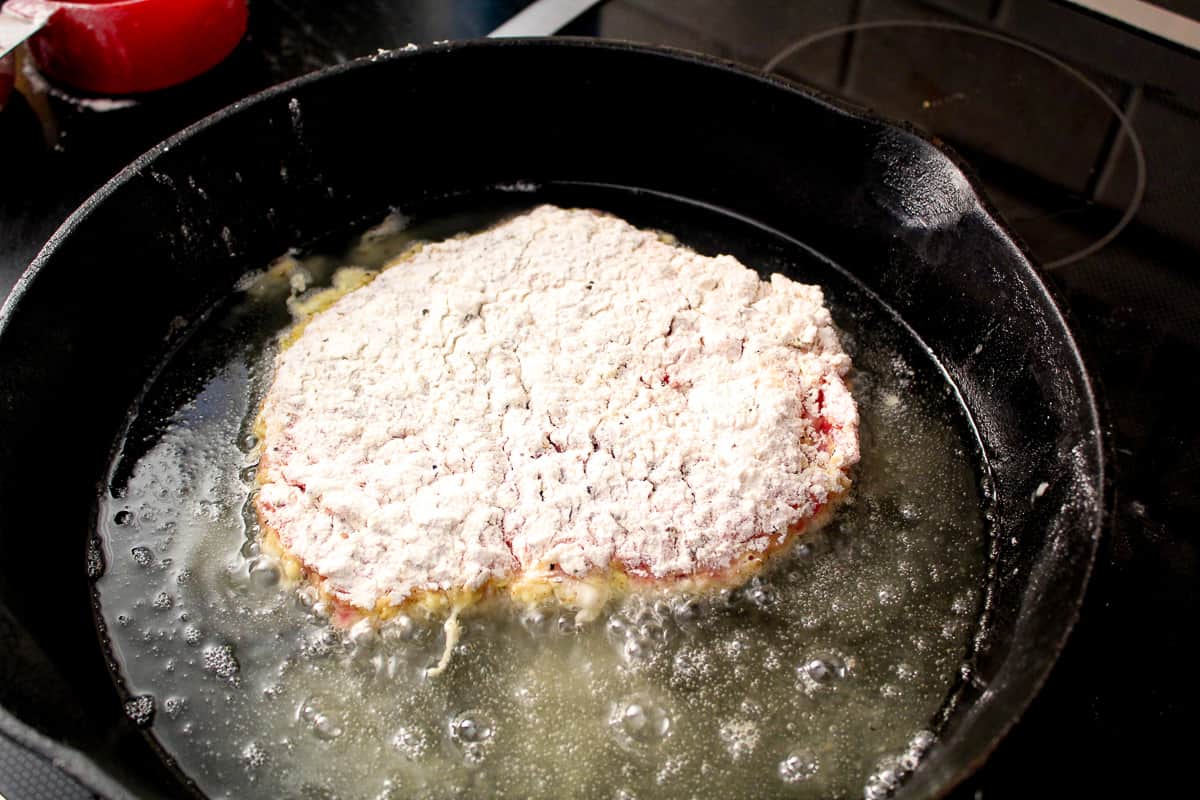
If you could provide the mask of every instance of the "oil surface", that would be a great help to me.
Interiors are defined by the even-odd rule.
[[[146,725],[183,772],[212,797],[328,798],[447,797],[880,797],[894,787],[933,739],[928,729],[958,676],[980,610],[985,562],[979,474],[971,430],[943,374],[897,322],[837,270],[799,246],[730,219],[663,201],[615,196],[585,202],[671,233],[703,253],[730,252],[756,268],[822,284],[855,366],[852,383],[862,419],[862,458],[849,499],[825,530],[806,536],[787,558],[740,590],[717,597],[627,601],[583,628],[551,609],[521,617],[470,617],[446,674],[430,679],[423,673],[442,653],[442,630],[402,618],[380,631],[337,631],[310,609],[311,598],[280,585],[279,567],[258,553],[251,505],[256,451],[250,425],[270,375],[275,337],[290,321],[284,302],[296,288],[285,276],[248,279],[206,318],[163,367],[132,420],[97,515],[105,566],[95,585],[108,638],[130,698],[127,712]],[[478,228],[504,211],[542,199],[523,196],[464,215],[436,215],[421,224],[384,226],[337,253],[299,258],[306,282],[325,282],[339,263],[375,267],[413,240]]]

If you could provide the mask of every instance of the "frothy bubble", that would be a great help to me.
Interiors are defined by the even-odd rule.
[[[795,785],[808,781],[816,775],[819,769],[819,763],[815,757],[805,749],[793,749],[778,763],[777,772],[779,778],[784,784]]]
[[[240,666],[231,645],[220,645],[207,648],[203,652],[203,663],[204,669],[220,678],[233,682],[237,681],[240,670]]]
[[[90,579],[97,579],[103,575],[105,570],[105,564],[103,552],[100,542],[96,537],[90,537],[88,543],[86,562],[87,574]]]
[[[719,728],[718,735],[732,759],[736,761],[749,755],[758,744],[761,734],[760,728],[752,719],[731,719],[722,723]]]
[[[393,735],[390,741],[393,748],[412,761],[417,761],[424,757],[430,746],[429,737],[424,731],[414,726],[409,725],[400,727]]]
[[[126,701],[124,705],[124,714],[139,727],[149,726],[153,718],[155,709],[155,702],[152,695],[141,695]]]
[[[870,798],[883,798],[891,794],[899,785],[902,775],[896,759],[891,758],[882,760],[876,767],[877,771],[870,776],[864,789],[864,796]]]
[[[186,710],[187,702],[185,698],[176,696],[166,697],[163,704],[164,710],[168,717],[173,719],[177,718]]]
[[[251,741],[244,746],[242,752],[242,759],[247,768],[251,769],[255,769],[264,765],[268,760],[268,756],[267,752],[261,745],[256,742]]]

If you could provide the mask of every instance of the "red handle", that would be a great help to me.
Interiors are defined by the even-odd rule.
[[[29,41],[29,47],[40,69],[53,79],[99,94],[127,94],[151,91],[183,82],[213,67],[232,51],[245,32],[247,19],[246,0],[120,0],[116,2],[58,2],[54,0],[9,0],[4,7],[20,13],[49,8],[58,9],[43,29]]]

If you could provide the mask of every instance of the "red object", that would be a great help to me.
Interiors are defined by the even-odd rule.
[[[14,83],[14,71],[13,58],[10,56],[0,58],[0,110],[3,110]]]
[[[245,32],[247,19],[246,0],[121,0],[117,2],[58,2],[54,0],[8,0],[5,9],[28,16],[46,8],[55,10],[45,27],[29,40],[28,45],[41,71],[50,78],[97,94],[126,94],[146,92],[181,83],[215,66],[233,50]]]

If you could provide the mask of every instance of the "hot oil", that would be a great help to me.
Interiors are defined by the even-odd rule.
[[[846,277],[810,252],[740,223],[668,202],[619,195],[580,201],[564,189],[559,204],[598,204],[640,225],[665,229],[704,253],[731,252],[754,266],[822,284],[855,365],[854,390],[862,418],[862,457],[851,496],[825,530],[804,537],[788,557],[738,591],[711,598],[651,598],[625,602],[584,627],[552,609],[468,618],[448,670],[436,679],[424,674],[442,653],[442,630],[401,617],[380,632],[335,630],[295,591],[281,586],[278,566],[258,553],[250,501],[257,450],[251,430],[257,403],[269,381],[275,335],[289,323],[284,301],[295,288],[288,276],[250,280],[211,314],[165,366],[133,420],[98,512],[107,569],[95,583],[104,624],[130,698],[128,708],[204,793],[216,797],[829,797],[882,796],[916,765],[965,659],[980,610],[985,564],[979,469],[971,428],[942,372],[902,327]],[[385,227],[340,255],[299,258],[304,284],[326,282],[337,263],[377,266],[412,241],[479,227],[514,207],[513,197],[466,216],[435,216],[433,224]]]

